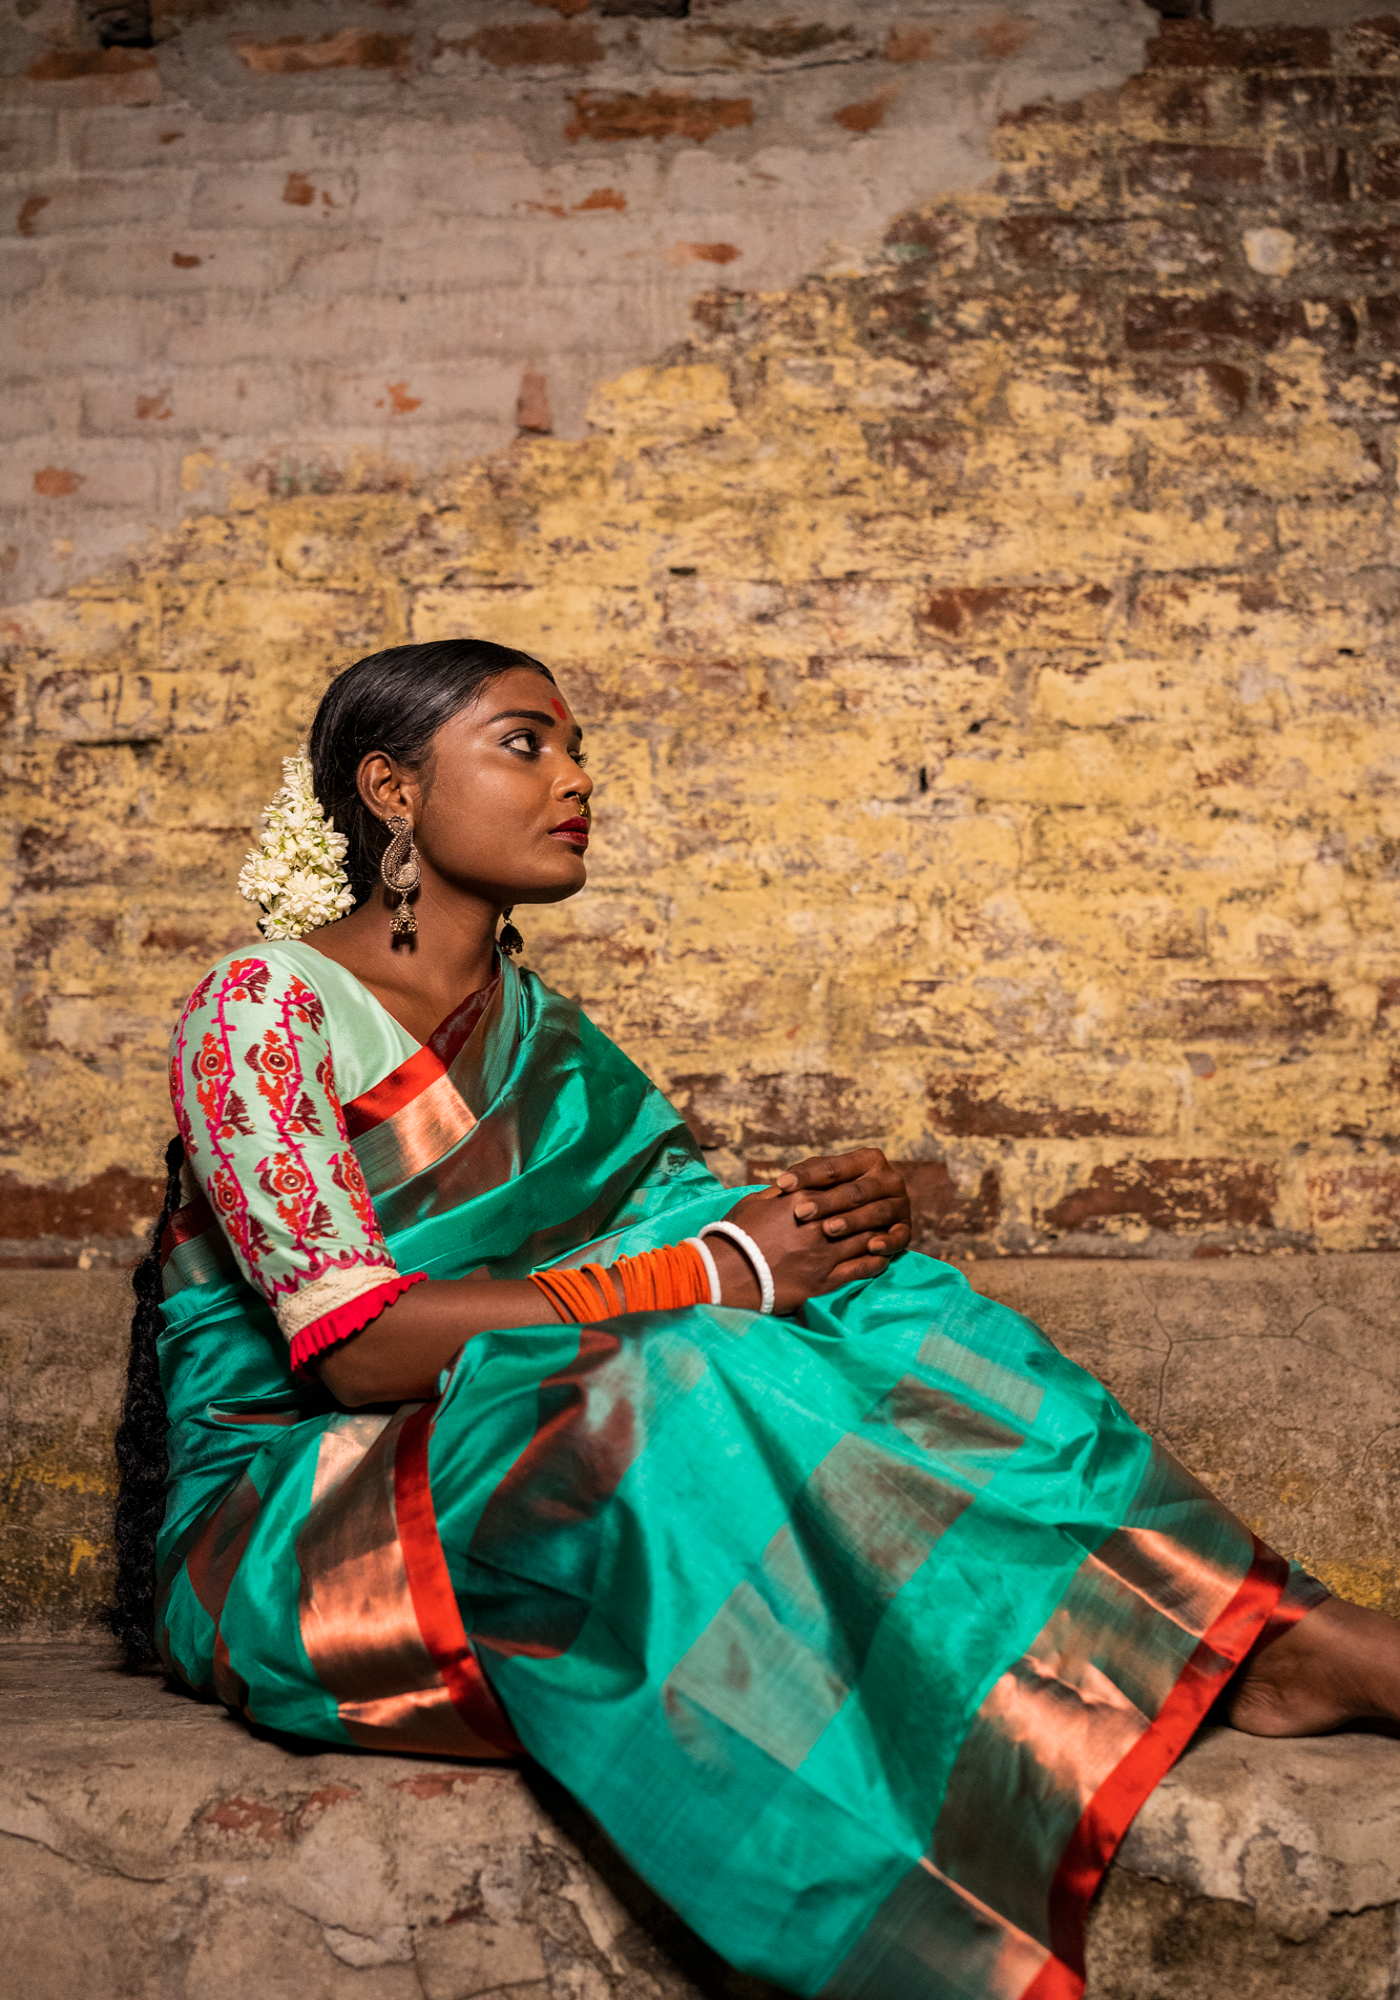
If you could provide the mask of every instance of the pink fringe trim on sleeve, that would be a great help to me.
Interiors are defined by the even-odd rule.
[[[289,1352],[293,1374],[304,1374],[310,1362],[328,1349],[339,1344],[360,1331],[411,1286],[427,1278],[426,1272],[398,1275],[311,1322],[294,1336]]]

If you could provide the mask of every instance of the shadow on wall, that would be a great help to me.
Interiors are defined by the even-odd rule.
[[[88,582],[12,615],[9,755],[23,821],[11,918],[19,974],[5,1081],[14,1261],[130,1258],[166,1127],[162,1047],[175,1008],[211,957],[251,935],[235,868],[330,666],[387,641],[474,631],[543,651],[589,723],[600,797],[597,870],[586,896],[527,925],[528,956],[673,1089],[720,1172],[742,1178],[812,1150],[872,1138],[910,1164],[927,1243],[950,1255],[1213,1255],[1236,1250],[1384,1247],[1400,1240],[1396,731],[1394,427],[1400,299],[1390,264],[1400,186],[1400,23],[1334,30],[1163,24],[1142,71],[1118,87],[1003,117],[995,177],[901,215],[864,265],[759,294],[735,280],[696,299],[687,343],[597,391],[586,438],[526,437],[455,474],[286,498],[250,486]]]

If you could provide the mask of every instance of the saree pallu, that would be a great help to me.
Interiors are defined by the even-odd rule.
[[[1259,1542],[1022,1316],[977,1297],[953,1268],[915,1254],[782,1320],[716,1307],[484,1333],[467,1342],[432,1403],[347,1413],[292,1376],[270,1311],[220,1263],[216,1237],[182,1243],[170,1281],[162,1365],[171,1418],[172,1481],[161,1552],[160,1641],[172,1671],[264,1725],[333,1743],[439,1755],[536,1757],[580,1800],[641,1875],[727,1960],[794,1992],[840,2000],[1060,2000],[1079,1993],[1087,1902],[1130,1820],[1248,1652],[1326,1594]],[[354,1141],[386,1239],[400,1270],[507,1276],[674,1243],[731,1207],[670,1106],[572,1004],[507,967],[500,1001],[449,1079],[470,1116],[433,1122],[410,1100]]]

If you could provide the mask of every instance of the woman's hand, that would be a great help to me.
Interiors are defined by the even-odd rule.
[[[794,1213],[798,1221],[820,1219],[827,1236],[837,1240],[874,1227],[866,1248],[878,1256],[895,1256],[907,1249],[911,1239],[911,1208],[904,1178],[878,1148],[865,1148],[841,1155],[811,1158],[785,1171],[774,1184],[778,1192],[795,1194]]]
[[[910,1240],[908,1196],[902,1178],[875,1148],[803,1162],[780,1177],[773,1189],[743,1198],[728,1215],[757,1241],[773,1272],[777,1313],[792,1311],[808,1298],[855,1281],[877,1277]],[[717,1235],[705,1239],[717,1262],[725,1304],[758,1306],[759,1284],[739,1247]]]

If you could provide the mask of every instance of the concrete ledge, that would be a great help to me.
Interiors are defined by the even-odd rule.
[[[118,1672],[103,1648],[51,1644],[0,1648],[0,1859],[5,1885],[8,1984],[31,2000],[69,2000],[82,1993],[128,2000],[502,2000],[771,2000],[774,1992],[730,1972],[652,1898],[563,1794],[516,1770],[293,1747],[257,1737],[224,1713]],[[1089,2000],[1395,2000],[1400,1879],[1400,1741],[1361,1735],[1277,1744],[1223,1730],[1207,1732],[1150,1800],[1131,1832],[1091,1923]]]
[[[1400,1616],[1400,1342],[1394,1329],[1400,1254],[1244,1257],[1203,1262],[1027,1259],[980,1262],[967,1270],[972,1285],[1035,1319],[1064,1351],[1106,1383],[1130,1411],[1271,1544],[1302,1561],[1342,1594]],[[0,1307],[0,1462],[8,1495],[0,1511],[0,1632],[12,1638],[74,1637],[97,1618],[110,1589],[111,1440],[131,1309],[127,1275],[104,1271],[8,1271]]]

